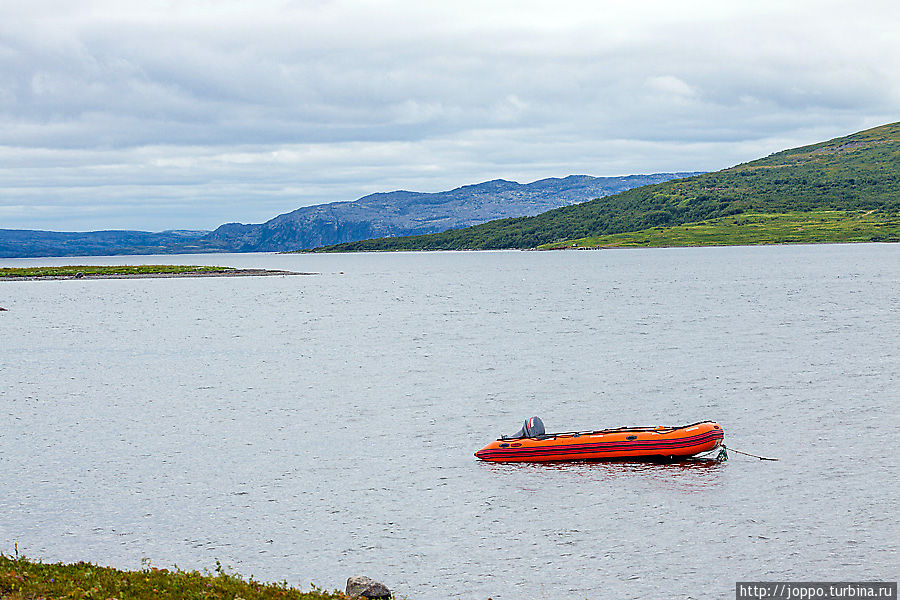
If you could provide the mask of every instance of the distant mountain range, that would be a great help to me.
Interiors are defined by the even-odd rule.
[[[756,243],[789,243],[812,239],[820,242],[863,241],[897,241],[897,222],[900,215],[900,123],[891,123],[847,136],[781,152],[723,170],[636,188],[533,216],[500,220],[445,232],[419,236],[395,237],[354,242],[320,249],[326,251],[418,250],[528,248],[577,241],[577,247],[584,247],[586,239],[694,224],[698,227],[711,224],[711,220],[732,219],[733,226],[753,230],[763,226],[749,215],[781,215],[795,224],[792,231],[756,237]],[[832,222],[838,215],[823,217],[821,211],[845,212],[839,227]],[[718,238],[699,238],[703,244],[741,243]],[[864,227],[858,221],[864,216],[867,222]],[[748,215],[747,219],[736,219],[736,215]]]
[[[213,232],[203,240],[234,251],[278,251],[310,248],[350,241],[374,238],[426,234],[464,227],[504,218],[536,215],[551,209],[575,204],[641,186],[687,176],[693,173],[662,173],[619,177],[593,177],[582,175],[544,179],[526,185],[504,180],[495,180],[436,193],[401,191],[371,194],[353,202],[341,202],[300,208],[257,225],[225,224]]]
[[[113,255],[128,254],[162,254],[178,252],[177,248],[183,248],[185,252],[190,252],[209,231],[170,231],[155,233],[149,232],[116,230],[88,232],[59,232],[32,230],[12,230],[0,229],[0,257],[9,258],[25,257]],[[198,248],[194,252],[206,251]]]
[[[402,191],[372,194],[351,202],[339,202],[300,208],[260,224],[228,223],[212,231],[169,231],[156,233],[135,231],[56,232],[24,230],[0,230],[0,257],[21,257],[228,252],[289,251],[375,238],[426,234],[466,227],[498,219],[536,215],[552,209],[576,204],[638,187],[690,176],[698,173],[660,173],[617,177],[594,177],[582,175],[545,179],[526,184],[502,180],[495,180],[437,193]]]

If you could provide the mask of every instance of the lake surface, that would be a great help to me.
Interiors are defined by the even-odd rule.
[[[283,269],[319,273],[313,276],[0,282],[0,369],[0,551],[53,561],[85,561],[137,569],[145,556],[156,566],[212,570],[217,559],[247,577],[342,589],[349,575],[368,574],[409,599],[652,598],[732,598],[737,580],[897,580],[900,329],[900,245],[845,245],[561,252],[410,253],[343,255],[224,255],[1,260],[0,265],[180,263]],[[500,465],[478,462],[472,453],[502,433],[513,433],[531,415],[541,416],[550,432],[636,425],[679,425],[712,418],[723,425],[728,446],[781,460],[766,462],[734,454],[722,464],[579,463],[547,465]]]

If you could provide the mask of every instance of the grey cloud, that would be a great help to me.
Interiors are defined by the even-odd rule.
[[[88,15],[68,4],[62,17],[46,22],[21,8],[0,30],[0,226],[62,228],[96,218],[96,227],[211,227],[229,220],[258,221],[305,204],[354,199],[362,194],[399,188],[435,191],[495,177],[526,180],[577,173],[610,175],[667,170],[718,169],[793,144],[807,143],[894,119],[900,96],[893,74],[900,68],[900,44],[880,14],[849,13],[837,3],[808,3],[784,13],[766,6],[733,14],[724,6],[710,18],[678,16],[669,4],[654,5],[667,16],[640,22],[636,12],[605,18],[602,7],[565,3],[584,12],[584,18],[525,5],[516,11],[485,10],[484,19],[469,18],[448,5],[432,16],[421,4],[397,2],[380,12],[367,5],[304,2],[283,13],[264,8],[245,14],[229,3],[226,17],[201,12],[136,14],[114,4],[109,16]],[[881,13],[898,10],[886,3],[876,3]]]

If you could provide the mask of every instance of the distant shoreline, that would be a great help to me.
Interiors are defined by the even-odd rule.
[[[61,280],[92,279],[136,279],[159,278],[210,277],[280,276],[309,275],[314,275],[318,273],[309,273],[280,270],[260,269],[241,269],[221,268],[213,270],[194,270],[124,273],[94,273],[90,272],[58,273],[51,271],[46,274],[32,274],[16,275],[4,274],[0,268],[0,281],[29,281],[46,280],[57,281]]]

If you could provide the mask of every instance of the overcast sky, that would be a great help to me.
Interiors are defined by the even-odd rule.
[[[211,229],[227,221],[261,222],[304,205],[355,199],[368,193],[400,189],[438,191],[496,178],[525,182],[571,174],[607,176],[668,171],[717,170],[782,149],[823,140],[900,119],[900,2],[804,0],[624,1],[358,0],[262,1],[0,0],[0,228],[64,230],[127,229]]]

